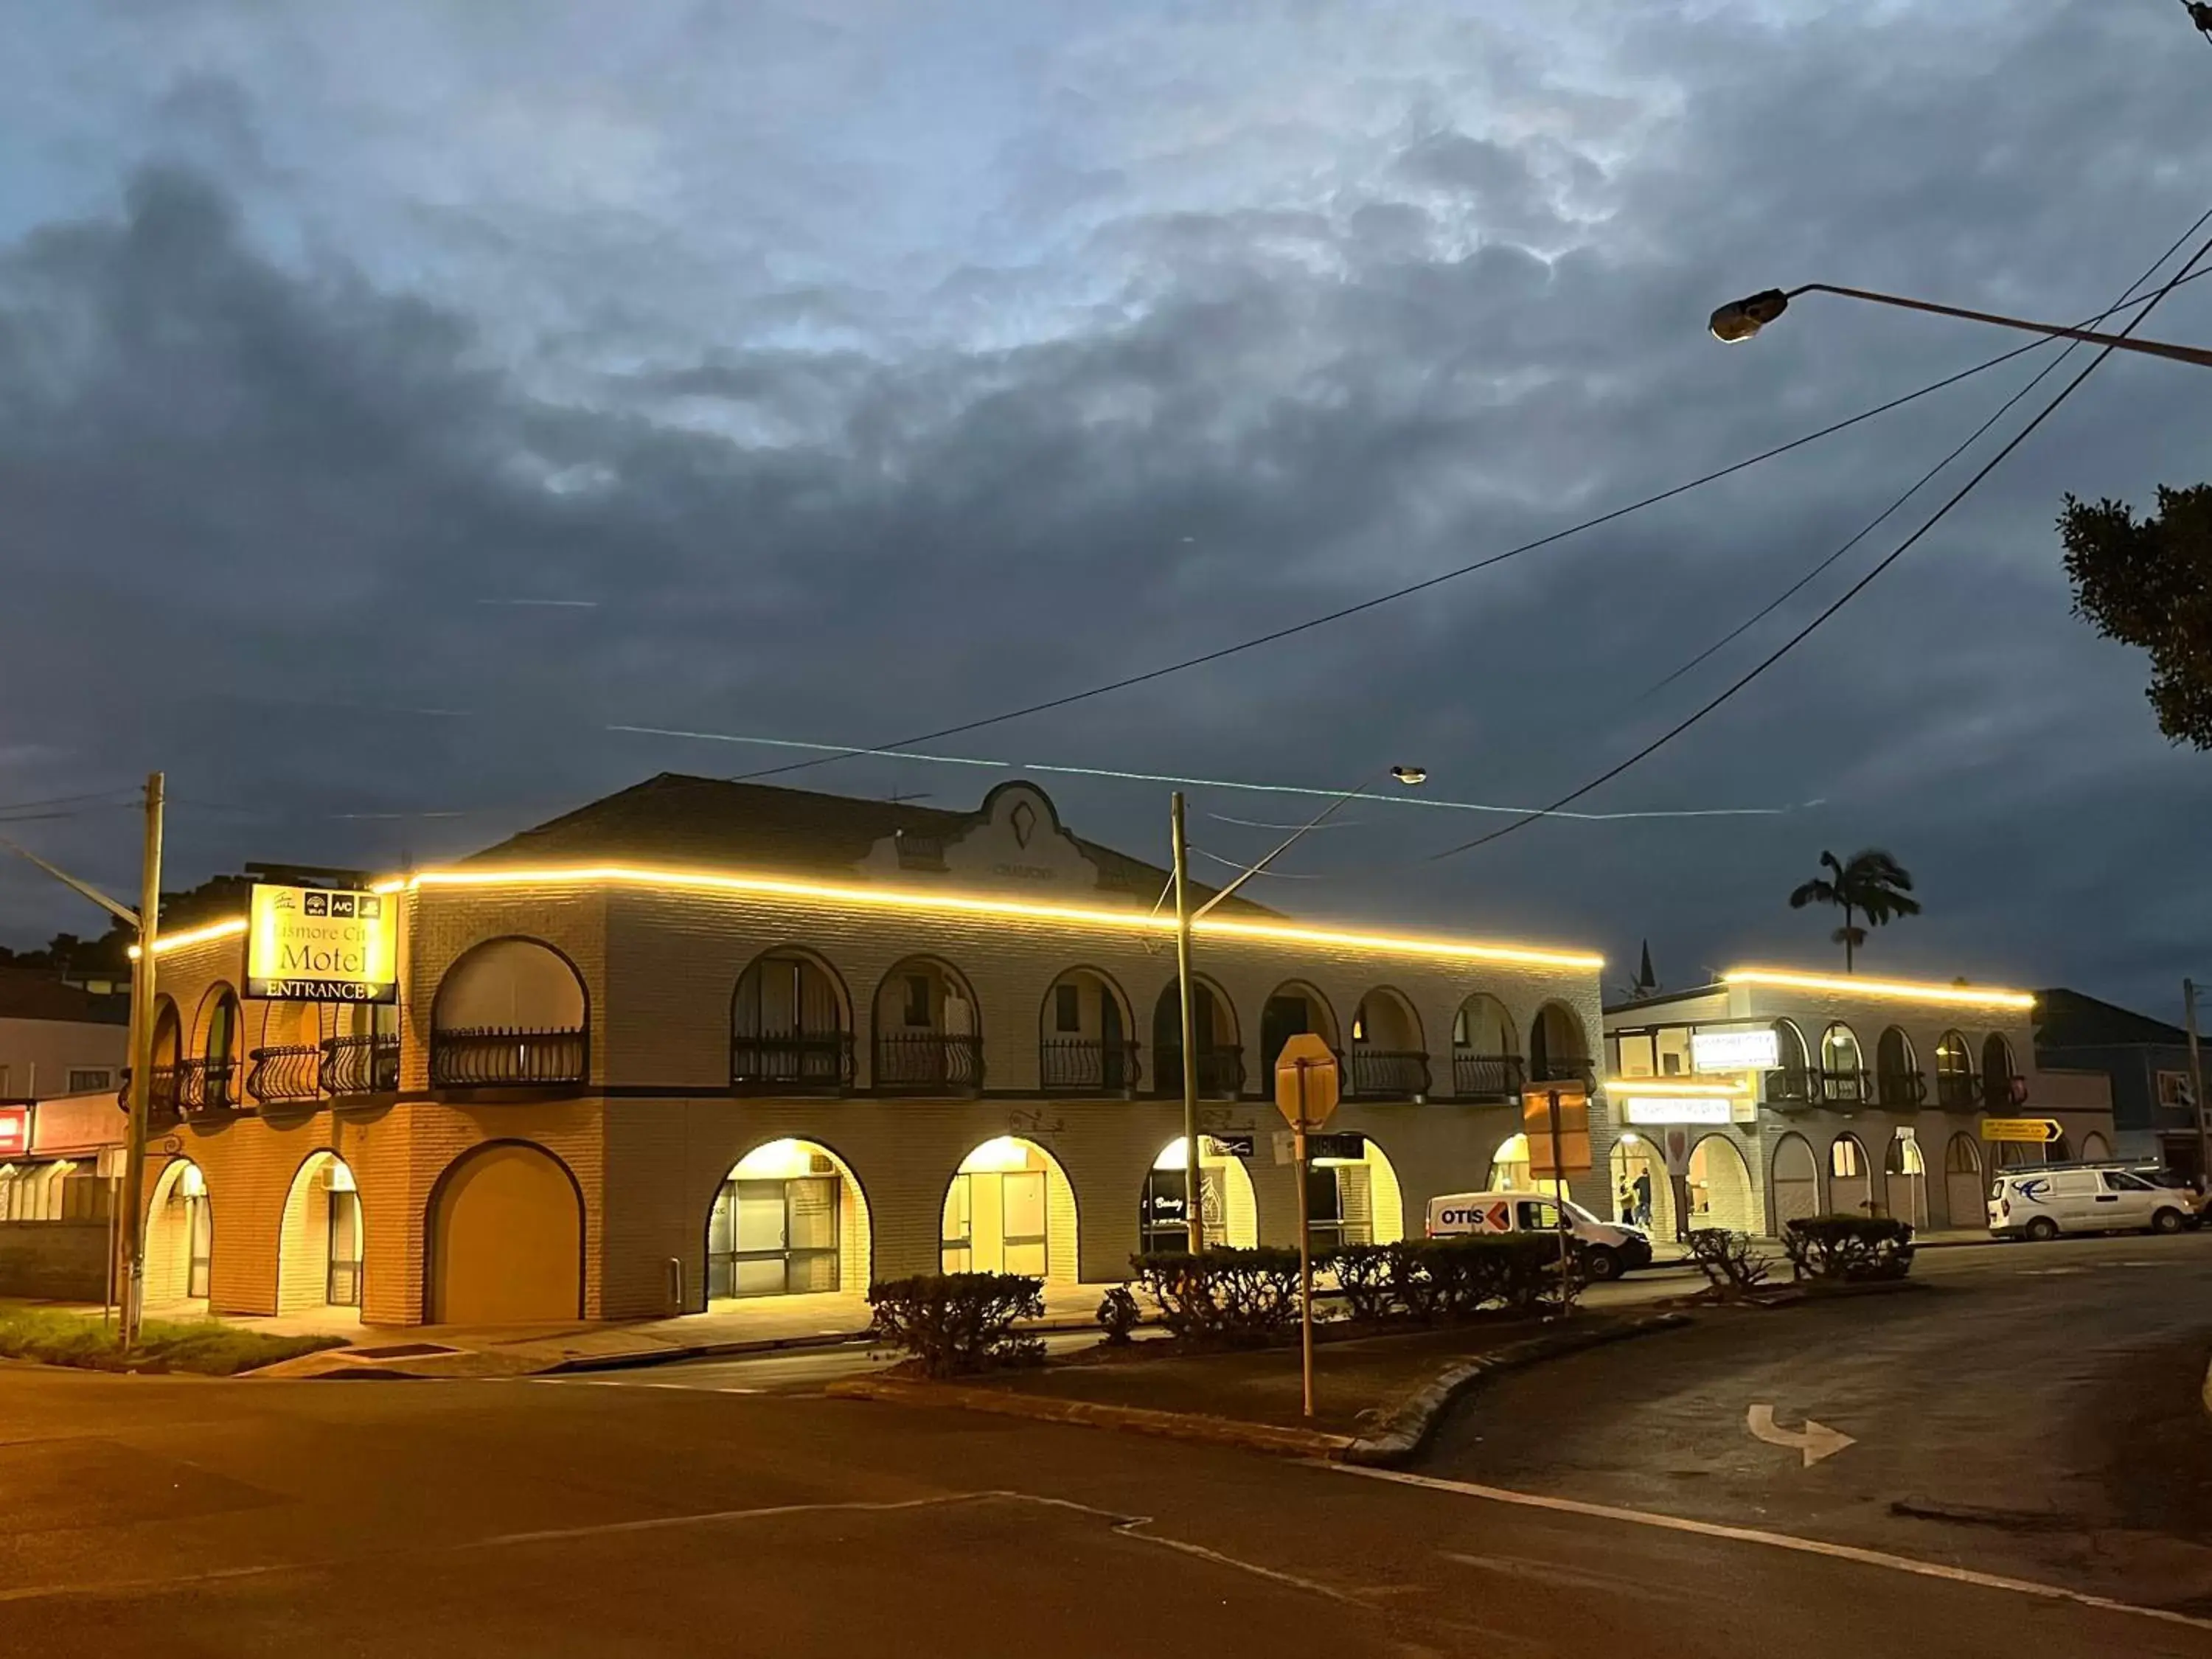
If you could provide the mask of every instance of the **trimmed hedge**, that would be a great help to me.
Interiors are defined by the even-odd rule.
[[[1747,1233],[1721,1228],[1700,1228],[1690,1230],[1686,1238],[1692,1260],[1704,1273],[1712,1291],[1726,1299],[1740,1298],[1765,1282],[1771,1271],[1771,1259],[1759,1253]]]
[[[908,1352],[928,1376],[941,1377],[1038,1361],[1045,1352],[1041,1339],[1017,1331],[1014,1322],[1043,1316],[1042,1279],[1033,1276],[972,1273],[945,1275],[921,1275],[872,1285],[867,1297],[874,1310],[872,1334]]]
[[[1908,1274],[1916,1252],[1911,1225],[1890,1217],[1828,1216],[1790,1220],[1785,1224],[1783,1243],[1796,1279],[1832,1282],[1863,1282],[1903,1279]]]
[[[1316,1278],[1332,1274],[1352,1318],[1363,1323],[1429,1322],[1468,1318],[1489,1308],[1527,1312],[1558,1295],[1559,1245],[1553,1234],[1472,1235],[1352,1247],[1314,1259]],[[1197,1346],[1256,1346],[1286,1337],[1297,1321],[1298,1257],[1293,1249],[1267,1246],[1254,1249],[1217,1248],[1194,1257],[1184,1253],[1152,1253],[1131,1258],[1138,1281],[1162,1310],[1163,1322],[1173,1335]]]

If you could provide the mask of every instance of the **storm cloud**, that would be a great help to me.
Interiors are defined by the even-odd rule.
[[[653,771],[749,772],[791,752],[609,731],[622,725],[877,745],[1170,663],[1509,549],[1978,362],[2015,337],[1812,297],[1755,345],[1723,351],[1702,330],[1713,303],[1764,285],[1826,279],[2064,321],[2105,307],[2206,207],[2212,64],[2170,3],[1942,0],[1833,10],[1761,3],[927,8],[852,4],[573,8],[547,21],[471,6],[68,8],[22,27],[30,96],[0,112],[0,807],[170,774],[179,878],[265,858],[380,866],[459,853]],[[1645,936],[1669,981],[1751,955],[1825,960],[1826,927],[1782,904],[1823,847],[1887,846],[1917,874],[1929,914],[1876,938],[1869,966],[2082,987],[2162,1010],[2206,954],[2212,761],[2166,746],[2142,701],[2143,663],[2072,620],[2051,524],[2063,490],[2134,498],[2206,476],[2207,381],[2176,365],[2117,358],[1888,576],[1723,711],[1583,805],[1600,811],[1785,807],[1773,815],[1540,824],[1461,859],[1428,858],[1499,820],[1404,804],[1356,806],[1265,895],[1279,906],[1590,943],[1625,966]],[[1294,640],[941,745],[976,757],[1332,787],[1415,758],[1441,798],[1540,805],[1634,750],[1784,639],[1964,482],[1958,468],[1775,617],[1662,692],[1649,689],[1845,540],[2044,363],[2042,352],[1658,507]],[[1164,850],[1163,787],[1054,774],[1043,780],[1079,830],[1146,856]],[[805,786],[972,805],[990,774],[868,757],[788,775]],[[1198,789],[1194,836],[1210,855],[1253,857],[1310,805]],[[106,811],[2,831],[121,885],[131,867],[128,815]],[[0,932],[20,944],[90,919],[32,872],[0,870]],[[2175,294],[2146,333],[2212,338],[2212,279]]]

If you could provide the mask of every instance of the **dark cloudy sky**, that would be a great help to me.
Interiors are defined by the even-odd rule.
[[[1472,561],[1876,404],[2014,343],[1996,331],[1813,298],[1756,343],[1723,349],[1701,326],[1715,302],[1765,285],[1826,279],[2064,321],[2107,306],[2212,200],[2212,58],[2172,0],[1492,0],[717,3],[100,3],[9,9],[0,137],[0,805],[106,790],[165,768],[178,878],[260,859],[380,865],[451,855],[662,769],[731,774],[788,757],[766,749],[610,732],[619,724],[878,745],[1174,660]],[[1831,921],[1784,906],[1822,848],[1886,845],[1917,874],[1929,915],[1878,937],[1869,967],[2087,988],[2172,1014],[2184,971],[2212,978],[2212,757],[2169,748],[2142,697],[2144,662],[2073,621],[2051,525],[2063,491],[2133,500],[2212,474],[2212,376],[2157,361],[2116,359],[1881,581],[1729,707],[1582,805],[1601,812],[1780,807],[1770,815],[1548,823],[1441,863],[1424,856],[1502,820],[1443,808],[1359,804],[1265,890],[1278,905],[1599,945],[1623,979],[1644,935],[1670,983],[1748,957],[1826,963]],[[1837,547],[2043,364],[2041,353],[1660,507],[1287,643],[939,746],[965,756],[1328,787],[1415,758],[1438,799],[1540,805],[1637,748],[1777,644],[1941,502],[1933,489],[1771,621],[1656,696],[1646,690]],[[1054,775],[1044,781],[1077,828],[1142,854],[1164,854],[1164,787]],[[119,887],[134,879],[127,811],[0,823],[3,832]],[[815,787],[971,805],[992,772],[870,759],[794,775]],[[1309,802],[1198,789],[1193,835],[1210,854],[1252,857]],[[0,872],[0,938],[25,944],[99,918],[15,863]],[[2212,339],[2211,280],[2168,300],[2147,334]]]

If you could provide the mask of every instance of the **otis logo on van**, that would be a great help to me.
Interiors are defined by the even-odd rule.
[[[387,1003],[398,1000],[396,904],[374,893],[254,884],[250,899],[246,976],[248,997],[276,1000]]]

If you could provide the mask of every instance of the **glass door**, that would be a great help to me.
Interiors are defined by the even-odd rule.
[[[329,1192],[326,1302],[332,1306],[359,1307],[361,1298],[361,1218],[357,1191],[344,1190]]]

